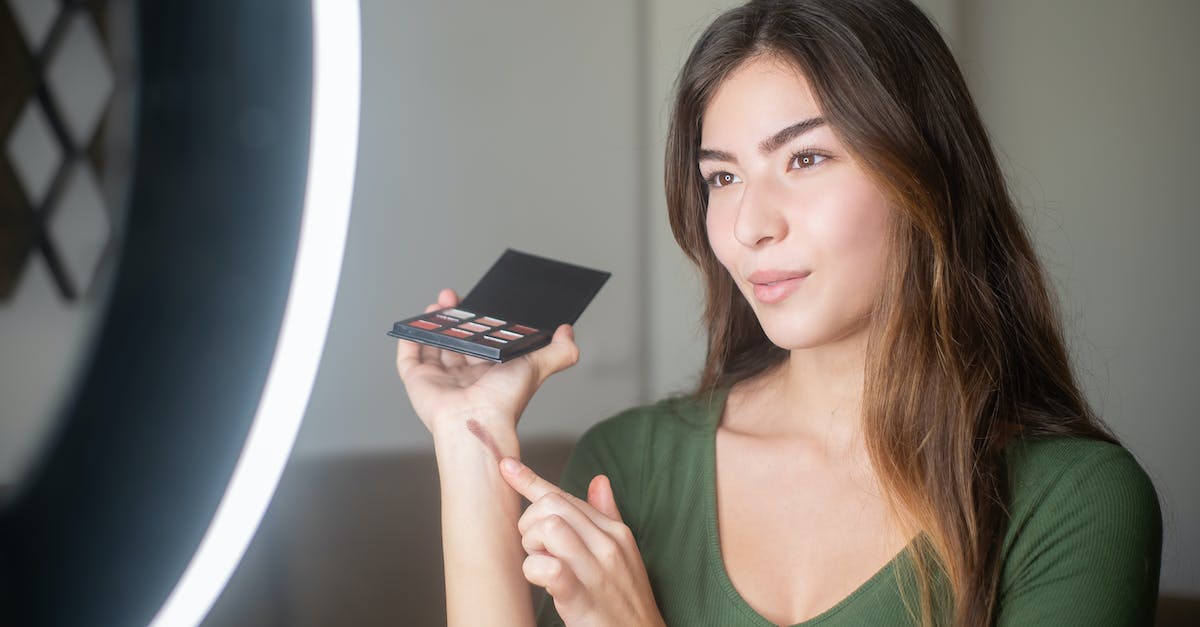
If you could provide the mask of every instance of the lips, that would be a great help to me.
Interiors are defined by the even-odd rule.
[[[805,278],[809,276],[811,271],[761,270],[750,274],[747,278],[754,286],[753,290],[757,300],[764,304],[773,304],[781,302],[787,298],[799,288]]]

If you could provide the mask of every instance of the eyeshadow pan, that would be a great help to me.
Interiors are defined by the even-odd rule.
[[[411,326],[427,330],[433,330],[437,329],[441,327],[441,325],[422,319],[417,319],[419,320],[414,320],[408,323],[410,327]]]
[[[442,311],[441,313],[455,318],[462,319],[467,319],[471,318],[475,316],[475,314],[465,311],[458,309],[451,308]]]
[[[488,316],[484,316],[479,318],[474,321],[475,322],[483,324],[494,327],[502,326],[507,323],[502,320]]]
[[[511,328],[511,330],[524,335],[528,335],[533,334],[538,332],[537,329],[518,324],[514,324]]]
[[[490,330],[490,327],[472,322],[465,322],[457,327],[474,333],[484,332]]]
[[[465,338],[470,337],[472,333],[456,328],[449,328],[442,331],[443,334],[450,335],[454,337]]]
[[[498,330],[488,335],[492,337],[508,340],[515,340],[524,337],[523,335],[505,330]]]
[[[432,317],[445,322],[443,323],[456,324],[462,321],[460,319],[445,315],[441,313],[435,313]]]
[[[508,344],[507,340],[497,338],[490,336],[485,336],[480,339],[496,344],[504,345],[503,344]]]

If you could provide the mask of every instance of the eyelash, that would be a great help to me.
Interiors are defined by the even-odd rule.
[[[828,154],[809,148],[803,148],[792,154],[789,160],[789,166],[794,162],[801,157],[806,156],[820,157],[823,159],[827,159],[831,158]],[[802,166],[798,169],[807,169],[819,165],[819,163],[815,163],[809,166]]]
[[[807,148],[802,148],[791,155],[788,162],[789,166],[802,157],[820,157],[824,160],[832,158],[830,156],[822,152]],[[717,171],[703,177],[703,182],[707,189],[718,189],[724,187],[724,185],[715,184],[716,177],[730,173],[723,171]],[[809,169],[820,165],[822,161],[806,166],[799,166],[795,169]]]

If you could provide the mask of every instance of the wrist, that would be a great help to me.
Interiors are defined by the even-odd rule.
[[[497,461],[502,457],[513,457],[520,460],[519,442],[515,427],[515,421],[510,418],[487,412],[465,412],[436,422],[432,432],[435,449],[439,452],[453,450],[478,450]]]

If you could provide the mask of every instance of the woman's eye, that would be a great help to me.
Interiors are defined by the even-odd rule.
[[[708,177],[705,181],[710,188],[720,188],[729,185],[741,182],[740,178],[728,172],[718,172]]]
[[[803,169],[812,167],[821,163],[827,159],[827,156],[811,152],[801,152],[794,155],[791,162],[790,167],[796,169]]]

